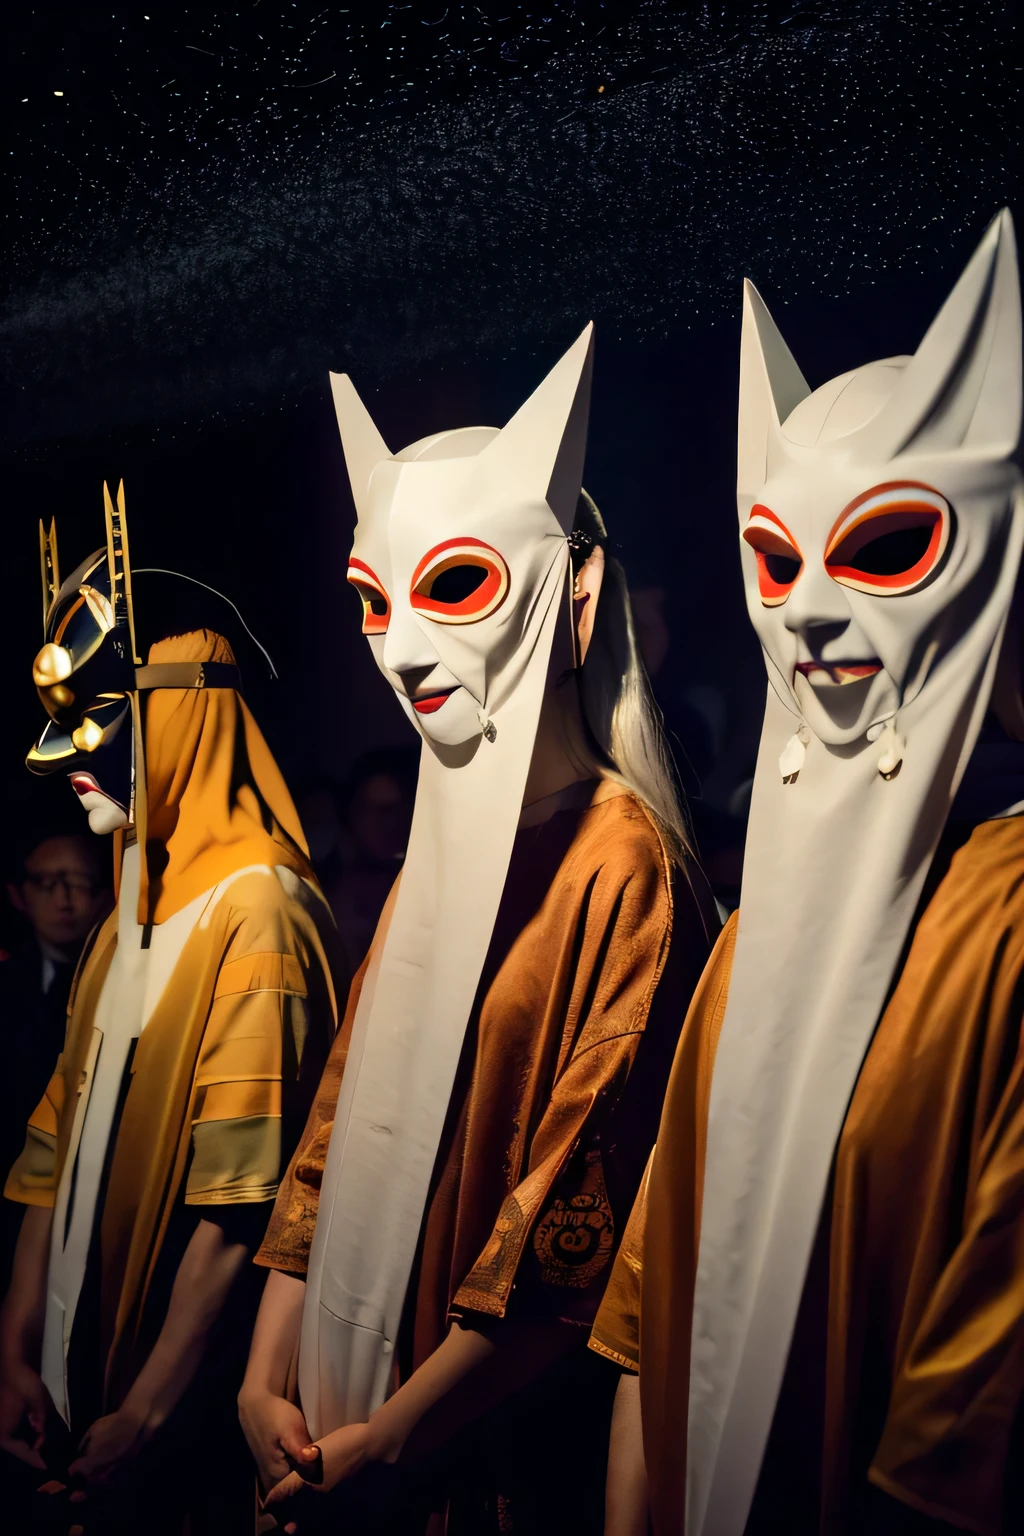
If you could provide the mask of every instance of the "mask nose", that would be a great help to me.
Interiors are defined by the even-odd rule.
[[[837,638],[851,622],[852,615],[843,589],[829,577],[823,568],[815,569],[805,564],[783,608],[784,624],[790,632],[804,637],[813,648],[819,648],[830,639]]]
[[[402,610],[395,604],[384,640],[383,663],[388,672],[399,677],[406,692],[411,695],[440,663],[438,654],[408,608]]]

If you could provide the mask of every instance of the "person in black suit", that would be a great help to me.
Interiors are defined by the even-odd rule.
[[[12,906],[24,918],[22,935],[0,952],[0,1061],[0,1181],[23,1149],[26,1122],[43,1094],[63,1044],[67,1004],[76,964],[87,936],[109,910],[112,898],[103,844],[83,834],[33,830],[17,851],[6,891]],[[22,1207],[0,1199],[0,1295],[6,1288]]]

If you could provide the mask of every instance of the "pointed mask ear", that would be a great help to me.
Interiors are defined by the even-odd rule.
[[[566,536],[572,531],[581,485],[586,443],[592,370],[593,330],[592,322],[497,437],[482,452],[492,465],[506,466],[508,473],[521,483],[525,476],[533,491],[547,502]]]
[[[1020,288],[1012,217],[1005,208],[994,220],[907,367],[887,408],[863,430],[864,449],[886,461],[903,452],[954,452],[960,449],[981,451],[992,457],[1012,456],[1020,442],[1022,405]]]
[[[792,411],[811,391],[757,290],[749,280],[745,280],[741,340],[738,435],[737,484],[739,496],[754,499],[766,479],[769,443],[778,437],[780,427]]]
[[[375,467],[392,456],[348,376],[331,373],[330,378],[337,419],[354,501],[359,519],[364,516],[368,508],[368,492],[370,478]]]

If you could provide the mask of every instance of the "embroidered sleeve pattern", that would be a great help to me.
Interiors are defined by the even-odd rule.
[[[527,1165],[502,1206],[490,1240],[456,1294],[452,1307],[503,1316],[526,1251],[539,1269],[536,1279],[558,1292],[558,1314],[576,1314],[590,1325],[598,1298],[591,1289],[609,1264],[616,1240],[616,1224],[605,1183],[599,1136],[626,1086],[667,952],[673,920],[665,868],[648,855],[629,873],[595,881],[590,901],[584,906],[574,944],[577,957],[565,1014],[565,1026],[552,1094],[530,1144]],[[565,1298],[575,1290],[580,1303],[574,1307]]]

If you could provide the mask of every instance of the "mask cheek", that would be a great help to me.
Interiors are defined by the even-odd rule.
[[[475,700],[481,703],[487,698],[496,660],[494,624],[493,618],[474,625],[454,626],[436,625],[431,627],[431,640],[444,667]]]
[[[501,707],[517,686],[531,655],[530,638],[538,629],[537,611],[541,592],[551,575],[553,541],[541,541],[529,561],[517,562],[509,558],[510,579],[508,599],[500,609],[477,623],[460,626],[438,626],[435,642],[445,664],[489,713]]]
[[[909,702],[908,687],[915,694],[936,655],[937,646],[930,641],[933,602],[926,593],[887,598],[879,598],[849,590],[847,594],[857,631],[865,637],[865,644],[878,658],[885,672],[904,702]]]
[[[787,681],[792,678],[797,656],[797,636],[785,625],[785,607],[766,607],[761,604],[759,596],[755,595],[755,604],[751,606],[751,616],[756,633],[767,656]]]
[[[411,705],[399,679],[399,674],[390,667],[386,654],[387,634],[366,636],[367,641],[376,666],[398,698],[403,710],[415,725],[416,721]]]
[[[377,635],[370,635],[366,637],[371,653],[378,668],[390,682],[391,675],[385,663],[384,654],[386,635],[382,633]]]

